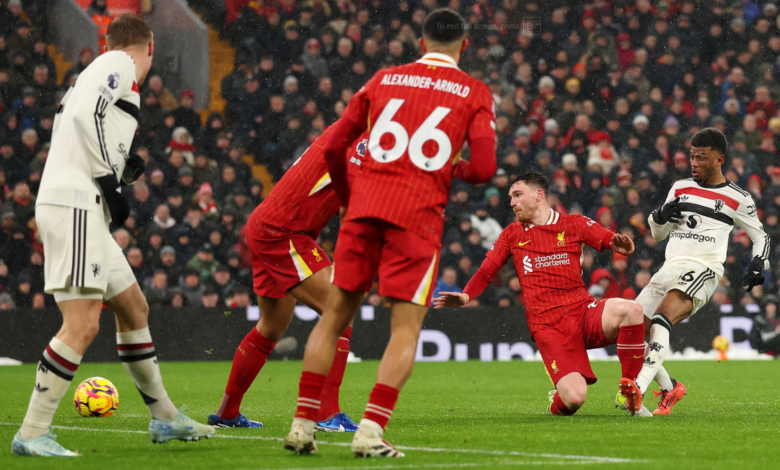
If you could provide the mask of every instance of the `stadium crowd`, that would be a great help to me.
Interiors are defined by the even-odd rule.
[[[662,203],[674,181],[691,176],[688,162],[689,138],[697,129],[712,126],[724,131],[730,143],[724,175],[752,194],[772,243],[772,268],[763,287],[746,295],[740,281],[750,253],[750,241],[743,231],[734,231],[723,280],[712,301],[716,305],[762,305],[763,292],[778,293],[780,282],[780,165],[776,164],[780,138],[780,17],[776,3],[722,0],[628,0],[569,2],[561,0],[430,0],[389,2],[380,0],[227,0],[226,14],[214,14],[214,1],[192,0],[192,6],[225,23],[216,25],[237,49],[235,70],[223,79],[221,93],[227,103],[224,114],[214,113],[202,124],[190,90],[174,96],[154,71],[141,88],[141,113],[135,149],[147,162],[146,180],[124,189],[133,211],[128,223],[114,232],[152,306],[241,306],[253,303],[251,271],[243,227],[249,214],[262,200],[265,189],[241,156],[252,155],[276,180],[343,111],[352,96],[377,70],[413,61],[422,54],[418,42],[425,13],[442,5],[461,11],[470,25],[471,45],[460,60],[461,69],[488,84],[495,100],[499,168],[491,183],[477,188],[455,180],[446,214],[438,291],[460,291],[477,269],[503,228],[514,220],[508,197],[509,183],[520,170],[531,168],[545,173],[551,181],[550,201],[557,212],[585,214],[603,225],[633,238],[638,251],[630,257],[586,250],[582,275],[594,298],[635,297],[663,262],[664,243],[656,244],[647,225],[647,215]],[[56,103],[96,54],[86,48],[60,85],[40,31],[20,17],[20,1],[7,0],[0,9],[0,185],[5,201],[0,212],[0,309],[43,306],[52,303],[43,293],[42,246],[36,235],[34,211],[36,189],[46,161]],[[509,265],[476,304],[504,307],[523,304],[520,283]],[[321,234],[321,244],[331,255],[338,230],[337,218]],[[365,302],[379,306],[386,301],[372,292]]]

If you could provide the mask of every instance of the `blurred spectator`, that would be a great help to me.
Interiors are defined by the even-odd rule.
[[[778,308],[780,302],[776,296],[771,295],[767,295],[764,299],[763,311],[755,316],[752,330],[750,336],[750,342],[752,347],[763,353],[770,353],[776,355],[780,355],[780,318],[778,318]]]
[[[168,274],[162,269],[155,269],[150,286],[142,290],[151,308],[152,307],[161,307],[169,304],[172,296],[172,292],[168,285]]]
[[[438,297],[440,292],[462,292],[462,288],[457,283],[457,270],[453,267],[445,267],[442,271],[442,275],[438,280],[434,289],[433,298]]]
[[[0,310],[12,310],[16,308],[14,301],[11,295],[5,292],[0,294]]]
[[[189,260],[186,266],[198,272],[203,280],[209,279],[219,265],[219,262],[214,259],[214,251],[212,245],[209,243],[204,243],[197,252],[195,256]]]

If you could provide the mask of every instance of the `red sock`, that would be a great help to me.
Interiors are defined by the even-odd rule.
[[[385,429],[391,417],[399,395],[399,390],[382,384],[377,383],[370,394],[369,400],[362,418],[371,420],[377,423]]]
[[[554,415],[567,416],[573,415],[576,411],[572,411],[568,409],[560,397],[559,392],[556,391],[553,402],[550,408],[550,412]]]
[[[219,408],[215,414],[224,419],[232,419],[238,416],[243,397],[266,362],[268,357],[277,343],[268,340],[259,333],[256,328],[252,328],[240,344],[235,353],[229,378],[222,401]]]
[[[635,381],[642,367],[644,361],[645,345],[644,341],[645,333],[645,328],[643,323],[620,328],[617,340],[617,354],[621,364],[622,370],[622,377]]]
[[[322,390],[319,420],[323,421],[328,419],[340,412],[339,397],[340,386],[342,385],[343,378],[350,349],[350,343],[353,328],[350,325],[344,332],[339,339],[332,367],[326,379]]]
[[[326,376],[312,372],[304,371],[301,376],[299,384],[299,393],[295,417],[306,419],[313,421],[317,421],[321,402],[320,398],[323,386]]]

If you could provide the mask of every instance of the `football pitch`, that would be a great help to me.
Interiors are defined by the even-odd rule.
[[[173,442],[163,445],[152,445],[146,432],[149,413],[120,363],[83,364],[55,418],[55,432],[63,445],[84,455],[80,458],[55,460],[12,456],[9,444],[22,421],[33,384],[35,365],[0,368],[0,394],[3,402],[0,419],[0,469],[193,469],[407,469],[553,467],[583,465],[593,468],[713,469],[780,468],[780,366],[776,361],[669,362],[669,372],[688,386],[688,396],[673,409],[673,415],[646,419],[633,418],[615,409],[613,404],[621,371],[618,362],[600,362],[593,364],[600,381],[589,389],[588,402],[573,418],[546,415],[547,391],[552,387],[540,362],[511,362],[419,363],[402,394],[385,438],[408,454],[404,459],[356,460],[349,451],[350,434],[318,433],[319,454],[300,457],[283,450],[280,440],[286,435],[294,410],[301,362],[269,362],[244,400],[243,413],[266,424],[263,429],[220,429],[216,438],[196,443]],[[162,362],[163,379],[176,406],[189,405],[186,413],[202,422],[218,407],[231,364],[223,362]],[[116,415],[106,418],[82,418],[75,413],[71,398],[77,383],[92,376],[104,376],[119,388],[120,404]],[[348,365],[342,392],[342,409],[358,421],[373,383],[378,362],[371,361]]]

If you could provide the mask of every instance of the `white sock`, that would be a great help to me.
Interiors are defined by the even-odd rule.
[[[665,367],[661,366],[654,379],[659,385],[662,391],[669,391],[674,388],[674,384],[669,374],[666,370]]]
[[[178,411],[170,399],[163,385],[156,353],[148,327],[130,332],[117,332],[117,347],[120,358],[125,368],[129,373],[153,417],[164,420],[170,419],[177,415]]]
[[[644,364],[638,376],[636,382],[643,394],[646,392],[649,385],[657,375],[662,366],[662,364],[669,351],[671,323],[663,314],[656,313],[653,317],[650,332],[649,344]]]
[[[53,338],[44,351],[36,373],[36,383],[20,433],[23,439],[33,439],[48,433],[55,413],[60,402],[67,392],[82,358],[83,357],[57,338]]]

